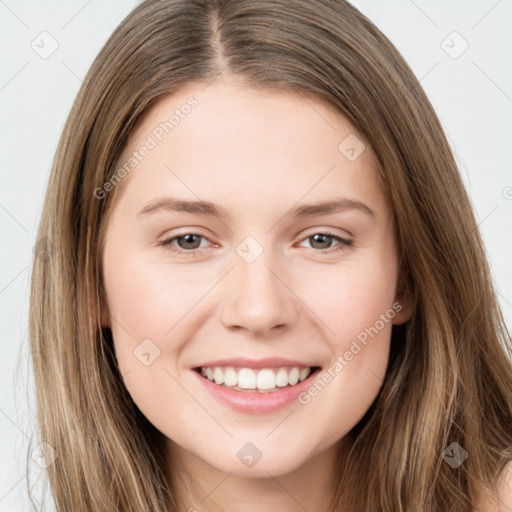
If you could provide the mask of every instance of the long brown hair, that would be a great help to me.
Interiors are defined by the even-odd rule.
[[[316,98],[348,119],[376,153],[379,174],[392,209],[397,234],[404,288],[416,298],[416,311],[406,326],[393,326],[389,366],[382,388],[370,409],[349,434],[355,443],[348,458],[339,462],[339,485],[331,510],[370,511],[471,511],[473,502],[487,488],[492,490],[512,454],[512,342],[501,314],[477,224],[447,139],[429,100],[406,62],[385,35],[345,0],[145,0],[130,13],[104,45],[85,78],[65,126],[54,158],[37,237],[50,251],[34,260],[30,301],[30,338],[37,394],[39,435],[59,455],[46,470],[58,512],[177,511],[172,484],[166,477],[164,438],[136,408],[124,385],[114,357],[111,331],[100,324],[100,311],[107,311],[101,268],[104,229],[114,194],[98,199],[95,191],[113,178],[131,133],[149,107],[189,82],[209,83],[222,73],[236,77],[248,86]],[[444,460],[443,452],[455,441],[469,456],[455,469]]]

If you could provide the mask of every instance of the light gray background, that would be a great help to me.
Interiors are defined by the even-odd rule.
[[[0,353],[0,511],[19,512],[27,510],[25,454],[29,438],[34,432],[33,397],[29,414],[27,395],[33,396],[28,357],[28,309],[29,283],[36,231],[52,158],[63,126],[82,79],[101,47],[117,25],[138,1],[45,1],[43,6],[35,0],[0,0],[1,65],[0,70],[0,227],[2,246],[0,257],[0,309],[2,332]],[[407,60],[429,96],[447,133],[475,208],[485,242],[506,321],[512,328],[512,270],[510,265],[512,221],[512,75],[510,54],[512,47],[512,0],[437,0],[352,0],[354,4],[388,36]],[[51,49],[52,37],[58,44],[57,51],[43,59],[32,46],[43,52]],[[34,478],[43,473],[36,463],[31,461]],[[455,59],[465,45],[469,44],[467,50]]]

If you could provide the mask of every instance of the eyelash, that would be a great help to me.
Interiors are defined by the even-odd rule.
[[[321,254],[337,252],[344,250],[345,248],[354,245],[352,240],[345,239],[328,231],[319,231],[309,235],[301,240],[302,241],[309,239],[315,235],[320,234],[330,237],[340,242],[337,246],[331,247],[327,249],[323,249],[315,250],[313,247],[312,250]],[[200,251],[200,249],[187,250],[183,249],[178,249],[170,244],[175,240],[184,237],[187,235],[196,235],[209,241],[210,240],[206,237],[197,233],[190,232],[175,236],[159,242],[159,246],[162,246],[174,253],[186,254],[186,257],[194,256],[196,252]]]

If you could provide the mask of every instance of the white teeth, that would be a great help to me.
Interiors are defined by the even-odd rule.
[[[299,381],[299,377],[300,371],[298,368],[294,367],[290,372],[289,377],[288,375],[289,384],[291,385],[295,385]]]
[[[301,382],[309,375],[310,371],[310,369],[308,368],[304,368],[300,370],[299,379]]]
[[[201,375],[211,381],[218,385],[223,385],[227,387],[237,387],[241,389],[256,390],[271,390],[280,387],[292,386],[306,379],[311,374],[311,368],[301,368],[297,367],[273,369],[269,368],[261,369],[241,368],[237,371],[234,367],[214,367],[201,367]]]
[[[276,385],[279,387],[284,387],[288,385],[288,373],[285,368],[282,368],[278,370],[276,377]]]
[[[224,372],[224,384],[227,386],[236,386],[238,381],[238,376],[236,372],[235,372],[233,368],[227,368]]]
[[[219,385],[224,383],[224,376],[222,371],[219,367],[215,367],[213,373],[213,375],[215,383]]]
[[[258,373],[257,378],[257,388],[261,390],[264,389],[272,389],[276,387],[276,379],[275,375],[273,371],[269,369],[263,369]]]
[[[249,368],[242,368],[238,374],[238,387],[245,389],[256,389],[256,376],[253,370]]]

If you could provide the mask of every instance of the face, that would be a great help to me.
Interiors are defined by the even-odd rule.
[[[124,155],[133,159],[108,221],[102,265],[109,311],[103,320],[112,330],[116,355],[124,382],[135,403],[150,422],[166,436],[175,455],[189,456],[223,472],[256,476],[278,475],[293,472],[309,461],[325,456],[359,422],[378,394],[387,366],[392,325],[405,322],[411,315],[406,303],[397,301],[398,258],[390,212],[377,178],[375,155],[348,121],[317,101],[276,92],[262,92],[219,79],[208,86],[193,83],[156,104],[138,126]]]

